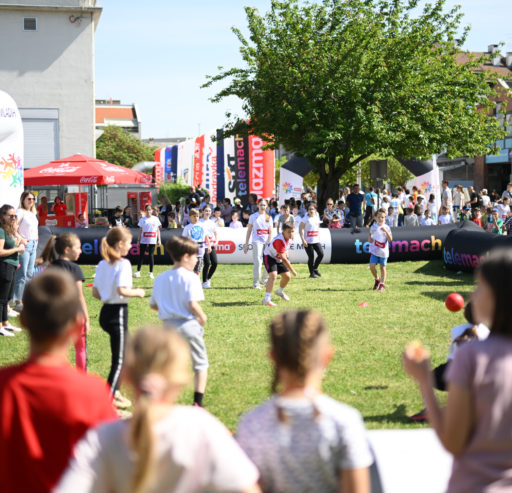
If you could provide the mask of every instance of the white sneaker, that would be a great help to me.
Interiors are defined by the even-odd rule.
[[[278,306],[270,300],[266,300],[264,299],[262,303],[265,306],[269,306],[271,307]]]
[[[9,305],[8,308],[8,318],[17,317],[19,315],[18,312],[14,311]]]
[[[134,278],[140,278],[141,274],[140,271],[136,271],[133,275]]]
[[[253,289],[261,290],[262,289],[261,285],[257,282],[255,283],[253,283],[252,288]]]
[[[22,330],[21,328],[11,325],[7,325],[9,326],[4,326],[3,328],[11,332],[21,332]]]
[[[208,280],[202,284],[202,287],[205,289],[211,289],[210,280]]]
[[[150,280],[151,279],[154,279],[154,274],[151,272],[149,275]]]
[[[285,293],[283,289],[279,288],[274,291],[274,292],[277,296],[281,297],[283,300],[287,301],[291,300],[290,299]]]
[[[9,331],[4,328],[6,327],[0,327],[0,334],[1,336],[14,337],[14,333]]]

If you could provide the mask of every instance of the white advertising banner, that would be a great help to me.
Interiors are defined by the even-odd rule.
[[[5,92],[0,90],[0,206],[7,204],[11,205],[16,209],[19,204],[19,200],[24,187],[23,174],[23,130],[21,117],[16,104],[12,97]]]
[[[243,252],[246,236],[246,228],[233,229],[235,228],[224,227],[217,230],[219,242],[217,248],[218,262],[221,264],[252,264],[252,244],[249,244],[249,250],[247,254]],[[299,235],[297,226],[295,233],[294,238],[290,243],[289,255],[291,263],[302,264],[307,263],[307,255]],[[324,250],[324,257],[322,263],[330,263],[332,247],[330,230],[326,228],[320,228],[320,241]]]
[[[225,180],[225,198],[228,198],[232,200],[236,197],[236,165],[235,146],[234,137],[230,137],[225,139],[224,140],[224,158]]]
[[[297,200],[300,200],[301,194],[303,190],[303,177],[287,169],[280,169],[279,202],[280,205],[284,204],[285,200],[289,199],[293,197]]]
[[[406,183],[407,188],[412,191],[412,187],[416,186],[421,194],[425,197],[424,202],[428,202],[431,193],[435,195],[436,209],[437,211],[439,209],[441,202],[441,192],[439,170],[435,154],[432,159],[433,163],[433,169],[429,172],[416,177]]]
[[[189,139],[178,144],[177,171],[177,180],[189,185],[192,185],[194,151],[195,139]]]
[[[203,170],[204,168],[202,188],[208,191],[212,203],[217,203],[217,144],[213,141],[213,137],[217,134],[213,131],[206,133],[204,137],[203,164]]]

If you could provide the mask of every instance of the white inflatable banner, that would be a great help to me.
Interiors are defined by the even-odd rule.
[[[407,182],[407,188],[412,191],[412,187],[416,186],[421,194],[425,197],[424,202],[425,203],[429,201],[430,194],[434,194],[436,206],[436,212],[439,208],[441,203],[441,191],[439,175],[439,169],[437,165],[437,160],[435,154],[432,159],[433,163],[433,169],[429,172],[419,176],[414,177],[413,179]]]
[[[287,169],[282,169],[282,167],[280,171],[279,202],[280,205],[284,204],[285,200],[292,198],[300,200],[303,189],[303,177]]]
[[[217,230],[219,242],[216,250],[219,263],[224,264],[252,264],[252,245],[250,241],[249,246],[248,254],[244,254],[243,250],[245,243],[247,229],[243,228],[235,229],[234,228],[224,227]],[[307,264],[307,255],[304,247],[300,239],[297,226],[295,233],[294,238],[290,243],[289,256],[292,264],[297,263]],[[330,263],[332,247],[330,231],[326,228],[320,229],[320,241],[324,250],[324,257],[322,263]]]
[[[188,139],[178,145],[177,172],[177,179],[188,185],[192,185],[192,176],[194,152],[195,139]]]
[[[7,204],[11,205],[16,209],[19,204],[19,200],[24,187],[23,174],[23,129],[21,117],[15,101],[5,92],[0,90],[0,205]]]
[[[215,131],[205,133],[204,137],[203,164],[204,170],[202,188],[208,191],[212,203],[217,203],[217,146],[213,139],[215,135]]]

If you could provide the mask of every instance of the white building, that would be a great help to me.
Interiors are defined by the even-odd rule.
[[[10,94],[17,103],[22,117],[25,136],[25,168],[31,168],[55,159],[78,153],[95,157],[94,43],[94,33],[102,11],[99,0],[0,0],[0,88]]]

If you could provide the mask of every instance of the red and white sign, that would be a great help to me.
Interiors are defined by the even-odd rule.
[[[203,164],[204,144],[205,136],[203,135],[195,139],[194,155],[193,168],[193,186],[200,187],[202,186],[203,178]]]
[[[249,138],[249,193],[257,193],[258,199],[263,198],[268,199],[275,196],[274,161],[275,163],[274,150],[263,150],[263,146],[267,143],[259,137],[250,135]]]

